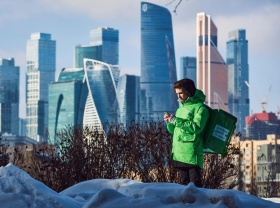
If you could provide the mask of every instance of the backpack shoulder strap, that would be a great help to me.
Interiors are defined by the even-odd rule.
[[[204,106],[208,109],[206,110],[212,110],[209,106],[203,103],[197,103],[196,109],[195,112],[198,112],[201,107]]]

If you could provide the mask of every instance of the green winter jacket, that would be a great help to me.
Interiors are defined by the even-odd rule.
[[[195,95],[186,100],[182,105],[181,103],[177,110],[174,118],[171,122],[167,122],[167,128],[170,133],[173,134],[172,149],[173,160],[188,164],[198,165],[201,168],[203,168],[203,143],[202,134],[208,118],[209,114],[208,110],[203,104],[205,101],[205,97],[206,97],[202,91],[198,89],[196,89]]]

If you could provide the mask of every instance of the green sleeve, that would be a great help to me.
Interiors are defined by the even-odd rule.
[[[187,132],[191,134],[200,134],[204,129],[206,125],[209,115],[208,109],[206,107],[202,106],[201,106],[195,114],[193,120],[188,120],[176,117],[172,123],[175,126],[179,128],[183,131]]]
[[[167,127],[167,129],[169,133],[174,134],[175,125],[171,123],[167,122],[166,121]]]

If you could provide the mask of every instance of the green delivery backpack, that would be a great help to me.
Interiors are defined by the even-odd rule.
[[[213,109],[208,106],[209,105],[203,104],[207,108],[209,112],[209,116],[203,135],[203,143],[204,147],[203,152],[205,153],[220,154],[224,157],[227,156],[228,152],[228,145],[230,144],[231,138],[235,130],[236,126],[237,118],[229,113],[221,109]]]

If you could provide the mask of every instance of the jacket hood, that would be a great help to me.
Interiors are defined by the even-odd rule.
[[[191,97],[187,100],[185,102],[197,103],[200,102],[204,103],[206,99],[206,98],[205,94],[201,91],[202,90],[196,89],[194,96]]]

